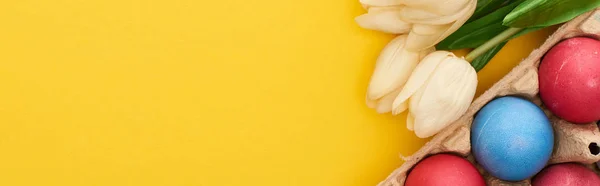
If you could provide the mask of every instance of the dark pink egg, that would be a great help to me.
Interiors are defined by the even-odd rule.
[[[593,122],[600,119],[600,41],[594,39],[582,37],[577,37],[562,41],[546,53],[541,62],[539,69],[539,80],[540,96],[546,107],[557,116],[563,119],[573,123],[581,124]]]
[[[533,178],[532,182],[532,186],[596,186],[600,185],[600,177],[591,170],[579,164],[571,163],[566,163],[564,164],[558,164],[550,166],[546,168]]]
[[[465,159],[457,156],[446,154],[438,154],[427,158],[418,163],[409,174],[405,182],[405,186],[437,186],[444,185],[477,186],[485,186],[485,182],[483,178],[475,167],[475,166]]]

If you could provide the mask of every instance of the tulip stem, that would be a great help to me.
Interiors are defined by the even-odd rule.
[[[472,51],[466,56],[466,60],[470,62],[474,60],[481,55],[485,53],[497,45],[505,41],[516,34],[523,30],[525,28],[508,28],[508,29],[504,31],[498,35],[488,41]]]

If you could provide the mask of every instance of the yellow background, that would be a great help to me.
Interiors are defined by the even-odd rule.
[[[410,155],[426,141],[405,130],[404,116],[379,115],[365,107],[364,100],[365,90],[378,53],[393,36],[358,28],[353,21],[354,17],[364,12],[357,0],[252,1],[142,0],[0,0],[0,166],[0,186],[108,186],[131,185],[158,186],[284,185],[315,186],[375,185],[401,163],[400,154]],[[549,30],[514,40],[480,75],[480,92],[490,86],[545,39]]]

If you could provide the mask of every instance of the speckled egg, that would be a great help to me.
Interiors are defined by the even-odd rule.
[[[587,124],[600,119],[600,41],[594,39],[583,37],[575,37],[563,41],[556,45],[546,53],[541,62],[539,68],[539,80],[540,96],[545,106],[557,116],[567,121],[578,124]]]
[[[531,177],[541,171],[550,158],[553,150],[554,140],[553,130],[550,121],[541,109],[533,103],[525,99],[518,97],[508,96],[495,99],[484,106],[476,115],[472,124],[471,137],[472,152],[478,163],[489,173],[495,177],[508,181],[520,181]]]
[[[532,186],[596,186],[600,185],[600,177],[595,173],[591,170],[579,164],[573,163],[564,163],[550,166],[546,168],[533,178]]]
[[[406,179],[405,186],[438,186],[442,185],[473,186],[485,186],[485,181],[478,171],[475,166],[465,159],[454,155],[446,154],[437,154],[424,159],[420,162],[411,170]]]

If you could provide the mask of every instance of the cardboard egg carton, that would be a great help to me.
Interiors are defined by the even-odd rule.
[[[411,156],[403,158],[406,162],[394,171],[383,181],[377,186],[403,186],[406,178],[412,167],[427,156],[443,153],[449,153],[463,156],[479,168],[488,185],[495,186],[528,186],[532,184],[530,179],[519,182],[507,182],[493,177],[486,173],[474,160],[471,154],[470,129],[474,116],[482,107],[495,98],[510,95],[514,95],[527,98],[542,108],[552,122],[554,130],[555,138],[553,153],[547,165],[569,162],[575,162],[587,165],[598,173],[598,169],[594,163],[600,160],[600,132],[597,124],[576,125],[560,119],[544,108],[543,104],[538,95],[539,90],[538,81],[538,68],[541,59],[545,53],[562,40],[578,36],[582,36],[600,39],[600,9],[596,9],[580,16],[564,24],[551,36],[545,42],[542,46],[534,51],[508,74],[473,102],[467,112],[460,118],[438,134],[422,148]]]

